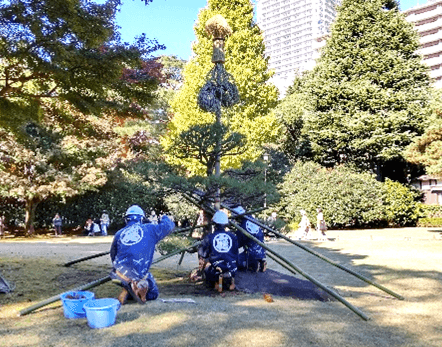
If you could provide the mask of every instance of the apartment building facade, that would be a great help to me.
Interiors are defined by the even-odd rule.
[[[420,35],[420,47],[418,51],[423,57],[423,62],[430,67],[430,76],[432,79],[436,88],[442,88],[442,1],[438,0],[429,0],[424,4],[415,6],[404,12],[406,16],[407,21],[414,23],[415,27]]]
[[[318,39],[330,33],[330,26],[336,16],[336,6],[341,4],[341,0],[257,0],[257,21],[260,27],[264,32],[264,39],[266,47],[266,55],[270,57],[269,68],[275,71],[273,81],[283,95],[291,84],[296,74],[314,67],[318,51],[323,42]]]

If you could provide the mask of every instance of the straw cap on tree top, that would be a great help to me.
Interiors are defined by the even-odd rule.
[[[226,20],[222,15],[218,14],[210,18],[206,23],[205,28],[208,34],[212,36],[214,39],[221,38],[226,38],[224,37],[232,34],[232,30]]]

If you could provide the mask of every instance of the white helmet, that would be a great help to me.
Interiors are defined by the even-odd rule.
[[[244,214],[246,212],[242,206],[238,206],[234,208],[233,207],[232,211],[238,214]]]
[[[126,216],[133,215],[139,215],[143,217],[145,217],[145,214],[142,208],[137,205],[131,205],[126,212]]]
[[[213,216],[212,221],[217,224],[223,225],[227,225],[229,223],[228,218],[228,217],[225,212],[221,211],[217,211]]]

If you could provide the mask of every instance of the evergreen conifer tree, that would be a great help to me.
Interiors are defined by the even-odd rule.
[[[414,137],[423,133],[426,123],[429,92],[429,77],[426,69],[416,51],[419,47],[418,34],[399,10],[397,0],[343,0],[329,38],[315,67],[309,75],[306,82],[306,89],[312,108],[304,119],[303,133],[310,138],[314,159],[324,165],[333,166],[342,163],[352,163],[376,173],[378,178],[388,177],[401,180],[405,177],[403,170],[406,164],[403,155],[404,150]]]
[[[276,104],[278,96],[276,87],[267,83],[272,74],[267,69],[267,60],[264,56],[264,46],[262,33],[258,26],[253,22],[253,7],[250,0],[208,0],[208,6],[200,11],[197,23],[194,28],[197,40],[193,45],[194,57],[189,61],[184,70],[184,83],[180,91],[174,99],[171,104],[174,115],[169,125],[169,132],[162,142],[166,149],[170,149],[179,138],[180,134],[193,126],[200,125],[204,127],[214,123],[215,118],[214,114],[202,111],[197,104],[198,93],[206,81],[207,75],[212,68],[212,39],[205,31],[205,23],[216,14],[220,14],[225,18],[234,33],[226,40],[225,49],[226,57],[225,68],[233,77],[240,93],[240,103],[231,108],[223,108],[222,113],[222,123],[232,131],[244,135],[247,140],[239,155],[231,156],[226,155],[221,160],[221,168],[232,167],[239,167],[244,160],[253,160],[259,157],[262,151],[261,146],[275,137],[278,129],[272,110]],[[192,174],[203,174],[208,170],[196,157],[178,158],[170,154],[167,160],[172,163],[182,165]]]
[[[430,108],[431,115],[430,118],[430,124],[426,129],[423,135],[414,139],[413,143],[407,148],[406,157],[412,163],[424,166],[427,173],[431,175],[442,177],[442,89],[436,89],[433,93],[433,97],[431,101]]]

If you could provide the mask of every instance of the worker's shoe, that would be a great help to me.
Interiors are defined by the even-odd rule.
[[[145,280],[142,280],[138,281],[133,281],[130,283],[130,287],[129,292],[138,303],[143,304],[147,301],[146,297],[149,287],[148,282]]]
[[[128,299],[130,294],[129,293],[124,287],[122,291],[119,295],[118,297],[118,301],[120,302],[121,305],[127,304],[126,303]]]
[[[235,280],[232,276],[231,281],[231,283],[229,287],[229,290],[232,291],[236,288],[235,284]]]
[[[223,288],[223,276],[222,269],[219,267],[217,267],[216,270],[219,274],[218,282],[215,283],[215,289],[220,293],[222,292]]]
[[[259,272],[265,272],[267,267],[267,262],[265,260],[261,260],[260,262],[259,260],[259,266],[258,264]]]

